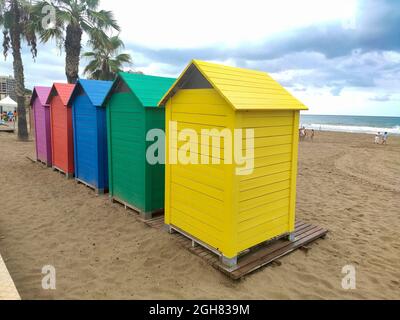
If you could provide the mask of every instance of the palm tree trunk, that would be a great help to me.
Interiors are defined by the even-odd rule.
[[[80,55],[81,51],[81,45],[82,31],[79,25],[69,24],[67,27],[65,44],[66,56],[66,76],[69,83],[74,83],[78,80],[79,72]]]
[[[23,64],[21,54],[21,33],[22,31],[19,23],[20,19],[20,11],[16,0],[12,5],[13,15],[13,22],[10,29],[10,36],[12,49],[13,61],[13,66],[14,76],[16,83],[17,108],[18,120],[18,139],[24,141],[28,140],[28,134],[26,117],[25,98],[24,71]]]

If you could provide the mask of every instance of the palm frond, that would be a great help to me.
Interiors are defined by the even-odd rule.
[[[121,31],[112,11],[99,10],[100,0],[33,0],[33,6],[31,10],[31,16],[33,21],[28,27],[29,30],[35,30],[39,37],[40,41],[45,42],[55,38],[59,45],[61,41],[67,54],[66,58],[68,66],[66,70],[68,81],[72,82],[76,77],[79,66],[79,61],[76,57],[82,57],[102,62],[97,64],[90,61],[88,65],[85,69],[85,73],[89,73],[95,77],[99,76],[104,77],[109,77],[110,70],[106,70],[103,62],[119,54],[119,50],[123,47],[123,43],[119,39],[110,38],[108,33],[114,30]],[[56,21],[54,28],[47,28],[42,25],[43,14],[42,9],[49,4],[55,8],[56,12]],[[81,39],[82,32],[89,36],[89,40],[88,44],[93,48],[98,48],[92,52],[81,55]],[[32,31],[27,34],[29,39],[32,33]],[[9,0],[0,0],[2,3]],[[27,0],[16,0],[19,1],[29,1]]]
[[[128,64],[132,64],[132,58],[130,54],[122,53],[124,54],[119,54],[119,55],[115,57],[115,61],[116,60],[122,63],[123,65],[123,63]]]
[[[4,14],[6,11],[6,1],[4,0],[0,0],[0,26],[3,26],[4,24]]]
[[[82,57],[87,58],[91,58],[96,56],[96,53],[94,52],[86,52],[82,54]]]
[[[87,34],[88,34],[89,38],[88,44],[93,47],[101,48],[104,47],[108,47],[109,43],[109,38],[105,32],[103,30],[95,28],[88,28],[88,26],[83,24],[83,28]]]
[[[99,6],[100,2],[99,0],[85,0],[86,3],[88,8],[92,10],[96,10]]]
[[[106,44],[99,45],[99,42],[91,42],[94,51],[86,52],[81,56],[90,60],[83,73],[92,79],[105,80],[113,80],[118,72],[122,71],[123,66],[132,64],[132,59],[130,55],[126,53],[118,53],[125,47],[122,41],[118,36],[107,38]]]
[[[99,61],[95,60],[91,60],[93,61],[90,61],[88,65],[86,66],[84,70],[84,74],[88,74],[89,75],[94,72],[98,69],[99,69]]]
[[[31,7],[31,15],[35,30],[39,35],[39,39],[44,43],[52,39],[62,40],[64,39],[65,25],[70,22],[70,15],[66,12],[62,11],[57,7],[55,7],[56,13],[56,18],[55,25],[50,28],[44,28],[42,21],[43,17],[43,13],[42,10],[44,6],[48,5],[48,1],[40,1],[36,3]]]
[[[87,17],[90,22],[95,26],[102,29],[107,30],[114,29],[118,31],[120,31],[120,27],[114,17],[114,14],[110,11],[102,10],[98,11],[92,10],[87,10]]]

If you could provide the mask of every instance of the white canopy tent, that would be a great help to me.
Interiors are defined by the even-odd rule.
[[[0,112],[14,112],[17,107],[17,103],[8,96],[2,100],[0,100]]]

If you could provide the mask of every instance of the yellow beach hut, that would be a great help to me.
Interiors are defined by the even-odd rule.
[[[166,107],[166,155],[165,222],[169,229],[182,233],[221,256],[223,263],[229,266],[237,265],[237,257],[248,249],[271,239],[287,236],[292,237],[295,227],[296,185],[298,154],[299,111],[308,109],[266,73],[193,60],[158,104]],[[243,170],[243,158],[247,164]],[[240,153],[244,158],[235,156]],[[197,138],[193,137],[193,132],[197,134]],[[241,165],[236,158],[242,160]]]

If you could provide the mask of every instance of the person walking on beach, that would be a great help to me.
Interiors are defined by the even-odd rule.
[[[380,144],[381,140],[381,132],[378,132],[375,136],[375,140],[374,144]]]
[[[315,131],[313,128],[311,131],[311,134],[310,137],[312,143],[314,140],[315,135]]]
[[[304,141],[306,137],[306,131],[305,127],[302,127],[299,132],[300,137],[300,141]]]
[[[382,137],[382,145],[387,145],[388,136],[388,132],[385,132]]]

